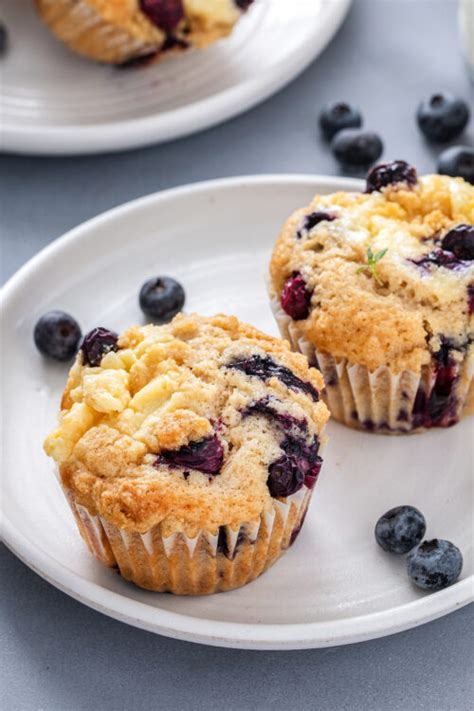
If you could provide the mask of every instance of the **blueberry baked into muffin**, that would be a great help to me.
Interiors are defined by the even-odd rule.
[[[230,34],[234,26],[254,0],[36,0],[40,15],[51,31],[72,50],[100,62],[119,64],[158,60],[172,53],[177,53],[192,47],[202,48]]]
[[[399,433],[451,426],[473,410],[474,392],[472,376],[474,364],[473,330],[474,292],[474,187],[461,179],[436,175],[418,177],[414,168],[402,161],[377,166],[369,172],[365,193],[340,192],[329,195],[317,195],[308,207],[297,211],[287,221],[274,248],[270,269],[270,297],[283,336],[321,370],[326,384],[325,397],[334,418],[350,426],[376,431]]]
[[[87,334],[72,368],[62,400],[58,428],[46,439],[45,450],[59,465],[60,480],[84,540],[95,557],[107,566],[117,566],[123,577],[147,589],[184,594],[206,594],[240,587],[262,573],[292,544],[301,528],[321,466],[320,446],[329,412],[319,396],[324,380],[302,355],[293,353],[286,342],[267,336],[233,317],[219,315],[211,318],[178,315],[169,325],[132,327],[120,336],[100,327]]]

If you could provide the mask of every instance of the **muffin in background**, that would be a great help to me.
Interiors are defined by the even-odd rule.
[[[46,439],[45,450],[58,464],[61,483],[83,538],[96,558],[107,566],[117,566],[123,577],[149,590],[198,595],[237,588],[254,579],[275,562],[294,541],[302,525],[321,466],[320,447],[329,412],[319,397],[323,377],[299,354],[292,353],[287,343],[270,337],[230,316],[207,317],[178,315],[168,326],[131,327],[119,337],[103,328],[95,329],[86,336],[70,374],[62,400],[58,428]]]
[[[365,193],[340,192],[330,195],[317,195],[308,207],[295,212],[286,223],[276,243],[270,265],[270,299],[282,334],[322,372],[326,383],[325,397],[333,417],[349,426],[378,432],[401,433],[451,426],[474,409],[473,367],[474,257],[474,187],[459,178],[433,175],[418,178],[415,169],[403,161],[379,165],[369,172]]]
[[[201,48],[229,35],[243,13],[252,4],[253,0],[35,0],[40,16],[52,32],[73,51],[96,61],[115,64],[124,64],[144,61],[152,62],[193,47]]]

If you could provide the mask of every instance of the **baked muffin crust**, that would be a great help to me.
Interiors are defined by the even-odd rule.
[[[418,178],[414,185],[397,183],[369,193],[339,193],[315,197],[308,207],[295,212],[286,223],[276,243],[270,266],[272,299],[279,300],[285,284],[295,273],[302,276],[310,299],[307,317],[298,320],[298,327],[318,350],[366,367],[371,371],[386,365],[395,373],[407,370],[418,372],[441,347],[442,341],[456,344],[459,349],[472,349],[473,319],[470,297],[474,282],[474,260],[459,260],[446,266],[430,260],[449,231],[460,224],[474,224],[474,187],[460,179],[436,175]],[[377,278],[366,268],[368,247],[375,254],[387,251],[377,264]],[[317,212],[328,215],[307,230],[307,216]]]
[[[151,57],[155,53],[157,59],[169,52],[181,51],[190,47],[203,47],[229,34],[245,9],[233,0],[176,0],[174,8],[172,0],[156,4],[158,11],[154,9],[154,3],[137,0],[36,0],[39,12],[45,22],[55,34],[73,50],[98,61],[120,64],[142,57]],[[153,17],[159,17],[163,14],[163,23],[153,21]]]
[[[279,417],[299,428],[308,444],[320,436],[329,414],[318,393],[323,386],[322,376],[302,356],[291,352],[287,343],[268,336],[232,317],[219,315],[211,318],[179,315],[167,326],[131,327],[119,337],[117,350],[106,353],[97,368],[88,366],[81,351],[72,367],[62,401],[59,426],[45,441],[45,451],[58,462],[62,484],[92,516],[99,515],[125,531],[145,532],[161,523],[164,536],[181,531],[192,537],[200,528],[216,532],[220,526],[252,521],[273,507],[267,480],[270,465],[281,457],[282,430],[278,425]],[[177,452],[192,462],[193,448],[197,442],[211,448],[211,465],[189,466],[173,464]],[[241,370],[248,362],[273,363],[275,367],[262,379]],[[253,408],[258,402],[263,413]]]

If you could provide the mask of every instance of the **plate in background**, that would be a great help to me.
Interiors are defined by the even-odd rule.
[[[75,55],[54,38],[38,18],[32,0],[0,0],[0,17],[9,30],[10,49],[2,59],[2,80],[0,84],[1,146],[4,150],[29,154],[78,154],[126,149],[174,139],[217,124],[248,109],[278,91],[304,69],[323,49],[334,35],[348,11],[351,0],[259,0],[240,21],[231,36],[202,51],[193,51],[147,68],[127,70],[100,65]]]
[[[276,335],[276,329],[266,297],[265,274],[273,241],[287,215],[296,207],[307,204],[315,192],[360,189],[360,181],[308,176],[266,176],[212,181],[166,191],[124,205],[83,224],[39,253],[12,278],[4,289],[2,315],[3,397],[5,403],[2,495],[4,539],[9,547],[29,566],[53,584],[84,603],[124,622],[172,637],[215,645],[257,649],[286,649],[329,646],[382,636],[427,622],[473,600],[472,418],[452,428],[411,436],[394,437],[362,433],[331,422],[323,469],[303,530],[291,550],[258,580],[239,590],[201,598],[152,593],[138,589],[95,561],[82,543],[67,504],[53,475],[53,463],[42,453],[42,438],[53,427],[67,366],[44,361],[33,346],[32,329],[39,315],[49,308],[63,308],[76,316],[85,331],[99,324],[118,330],[142,319],[136,298],[143,280],[157,272],[176,276],[187,290],[187,310],[210,314],[224,310]],[[404,570],[403,558],[386,554],[374,543],[373,524],[385,510],[404,502],[420,507],[428,521],[427,537],[441,536],[458,544],[465,558],[462,579],[441,592],[426,594],[411,585]]]

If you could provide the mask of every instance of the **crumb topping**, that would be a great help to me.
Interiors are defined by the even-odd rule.
[[[456,225],[474,225],[474,187],[462,180],[446,176],[430,175],[419,179],[413,187],[404,184],[392,185],[366,194],[340,192],[330,195],[317,195],[309,206],[294,213],[285,225],[273,251],[270,269],[272,298],[279,300],[289,279],[301,276],[311,297],[306,317],[297,323],[317,349],[373,369],[386,364],[396,372],[407,369],[417,372],[439,348],[442,336],[462,345],[473,335],[473,318],[469,303],[469,294],[474,282],[474,260],[444,259],[441,248],[442,238]],[[329,215],[331,219],[321,220],[307,230],[308,216],[315,213]],[[367,268],[368,255],[383,255],[376,262],[376,271]]]
[[[98,513],[124,529],[144,531],[161,522],[168,531],[208,529],[254,519],[272,506],[267,483],[269,465],[282,455],[280,447],[283,436],[279,422],[283,416],[304,424],[304,435],[308,443],[320,436],[329,413],[317,394],[323,386],[322,376],[300,355],[291,352],[287,343],[268,336],[232,317],[220,315],[211,318],[179,315],[169,325],[134,327],[127,330],[119,337],[117,350],[106,352],[98,367],[87,366],[80,351],[71,370],[62,399],[58,427],[45,440],[45,451],[58,463],[63,483],[92,514]],[[219,459],[214,456],[213,464],[223,462],[219,472],[210,474],[214,469],[199,464],[199,456],[212,456],[211,447],[200,445],[217,442]],[[272,364],[265,373],[231,366],[244,361]],[[270,402],[274,417],[259,413],[252,405],[260,401]],[[191,462],[191,466],[174,465],[175,461]]]

